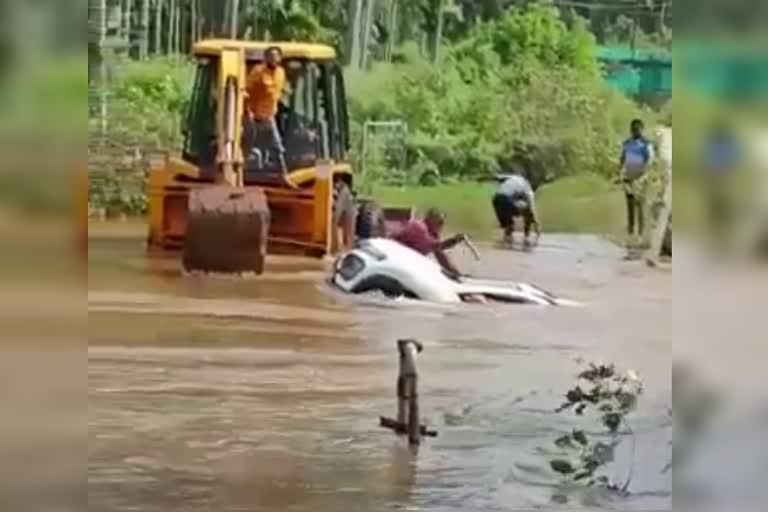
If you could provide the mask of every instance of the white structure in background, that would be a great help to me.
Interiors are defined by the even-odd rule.
[[[364,183],[369,169],[369,157],[373,138],[377,136],[385,136],[391,139],[395,138],[399,139],[401,148],[398,165],[401,172],[405,170],[407,157],[405,141],[408,134],[408,124],[400,120],[384,121],[378,121],[366,120],[363,126],[363,131],[360,155],[360,176]]]
[[[768,245],[768,131],[758,129],[751,139],[751,162],[755,176],[754,182],[756,195],[751,197],[751,210],[739,233],[738,248],[743,251],[750,257],[756,254],[765,258],[766,245]]]
[[[662,206],[651,234],[650,247],[646,260],[649,265],[656,265],[661,254],[668,231],[671,229],[672,203],[672,155],[673,151],[672,140],[672,128],[668,127],[658,128],[657,132],[659,139],[659,152],[658,156],[661,169],[664,174],[664,180],[665,184],[664,191],[662,198]]]

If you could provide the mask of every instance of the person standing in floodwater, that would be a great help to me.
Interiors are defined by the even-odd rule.
[[[644,124],[641,119],[634,119],[630,125],[630,136],[623,144],[619,163],[621,180],[625,194],[627,210],[627,231],[630,245],[635,237],[642,239],[644,232],[645,219],[644,212],[645,197],[648,184],[648,172],[654,155],[652,142],[643,136]]]

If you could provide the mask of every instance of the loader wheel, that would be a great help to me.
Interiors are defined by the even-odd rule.
[[[375,238],[387,236],[386,227],[384,220],[384,216],[382,211],[375,201],[369,200],[365,200],[360,203],[358,207],[355,234],[357,239]]]

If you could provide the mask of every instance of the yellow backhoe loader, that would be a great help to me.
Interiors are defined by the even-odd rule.
[[[183,147],[180,155],[171,155],[152,163],[149,178],[149,226],[148,243],[151,248],[184,250],[184,267],[189,271],[262,273],[266,253],[303,255],[319,257],[336,252],[352,242],[340,234],[345,220],[352,218],[358,235],[371,236],[384,223],[377,212],[382,211],[369,202],[358,204],[352,199],[354,179],[347,157],[350,145],[349,126],[342,69],[331,47],[316,44],[260,42],[215,39],[199,41],[192,50],[197,61],[197,71],[185,121]],[[286,76],[286,89],[279,104],[276,122],[286,150],[285,159],[288,172],[256,140],[251,146],[244,135],[244,100],[246,79],[251,68],[263,61],[265,50],[273,46],[281,48]]]

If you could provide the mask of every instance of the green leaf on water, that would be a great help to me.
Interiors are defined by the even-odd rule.
[[[552,460],[550,463],[551,468],[555,471],[562,474],[566,475],[574,473],[575,469],[573,467],[570,462],[563,460]]]
[[[574,440],[583,446],[585,446],[588,444],[588,440],[586,434],[581,430],[574,430],[572,436]]]
[[[571,403],[577,403],[582,401],[584,397],[583,391],[577,385],[577,387],[569,391],[566,395],[567,400]]]
[[[597,443],[593,448],[593,453],[594,457],[601,465],[608,463],[613,462],[615,457],[614,452],[615,445],[610,445],[602,443]]]
[[[557,493],[552,496],[552,497],[551,501],[556,504],[563,505],[567,504],[568,500],[567,496],[561,493]]]
[[[603,424],[609,429],[611,433],[616,433],[621,423],[622,419],[621,415],[617,413],[610,413],[603,416]]]

